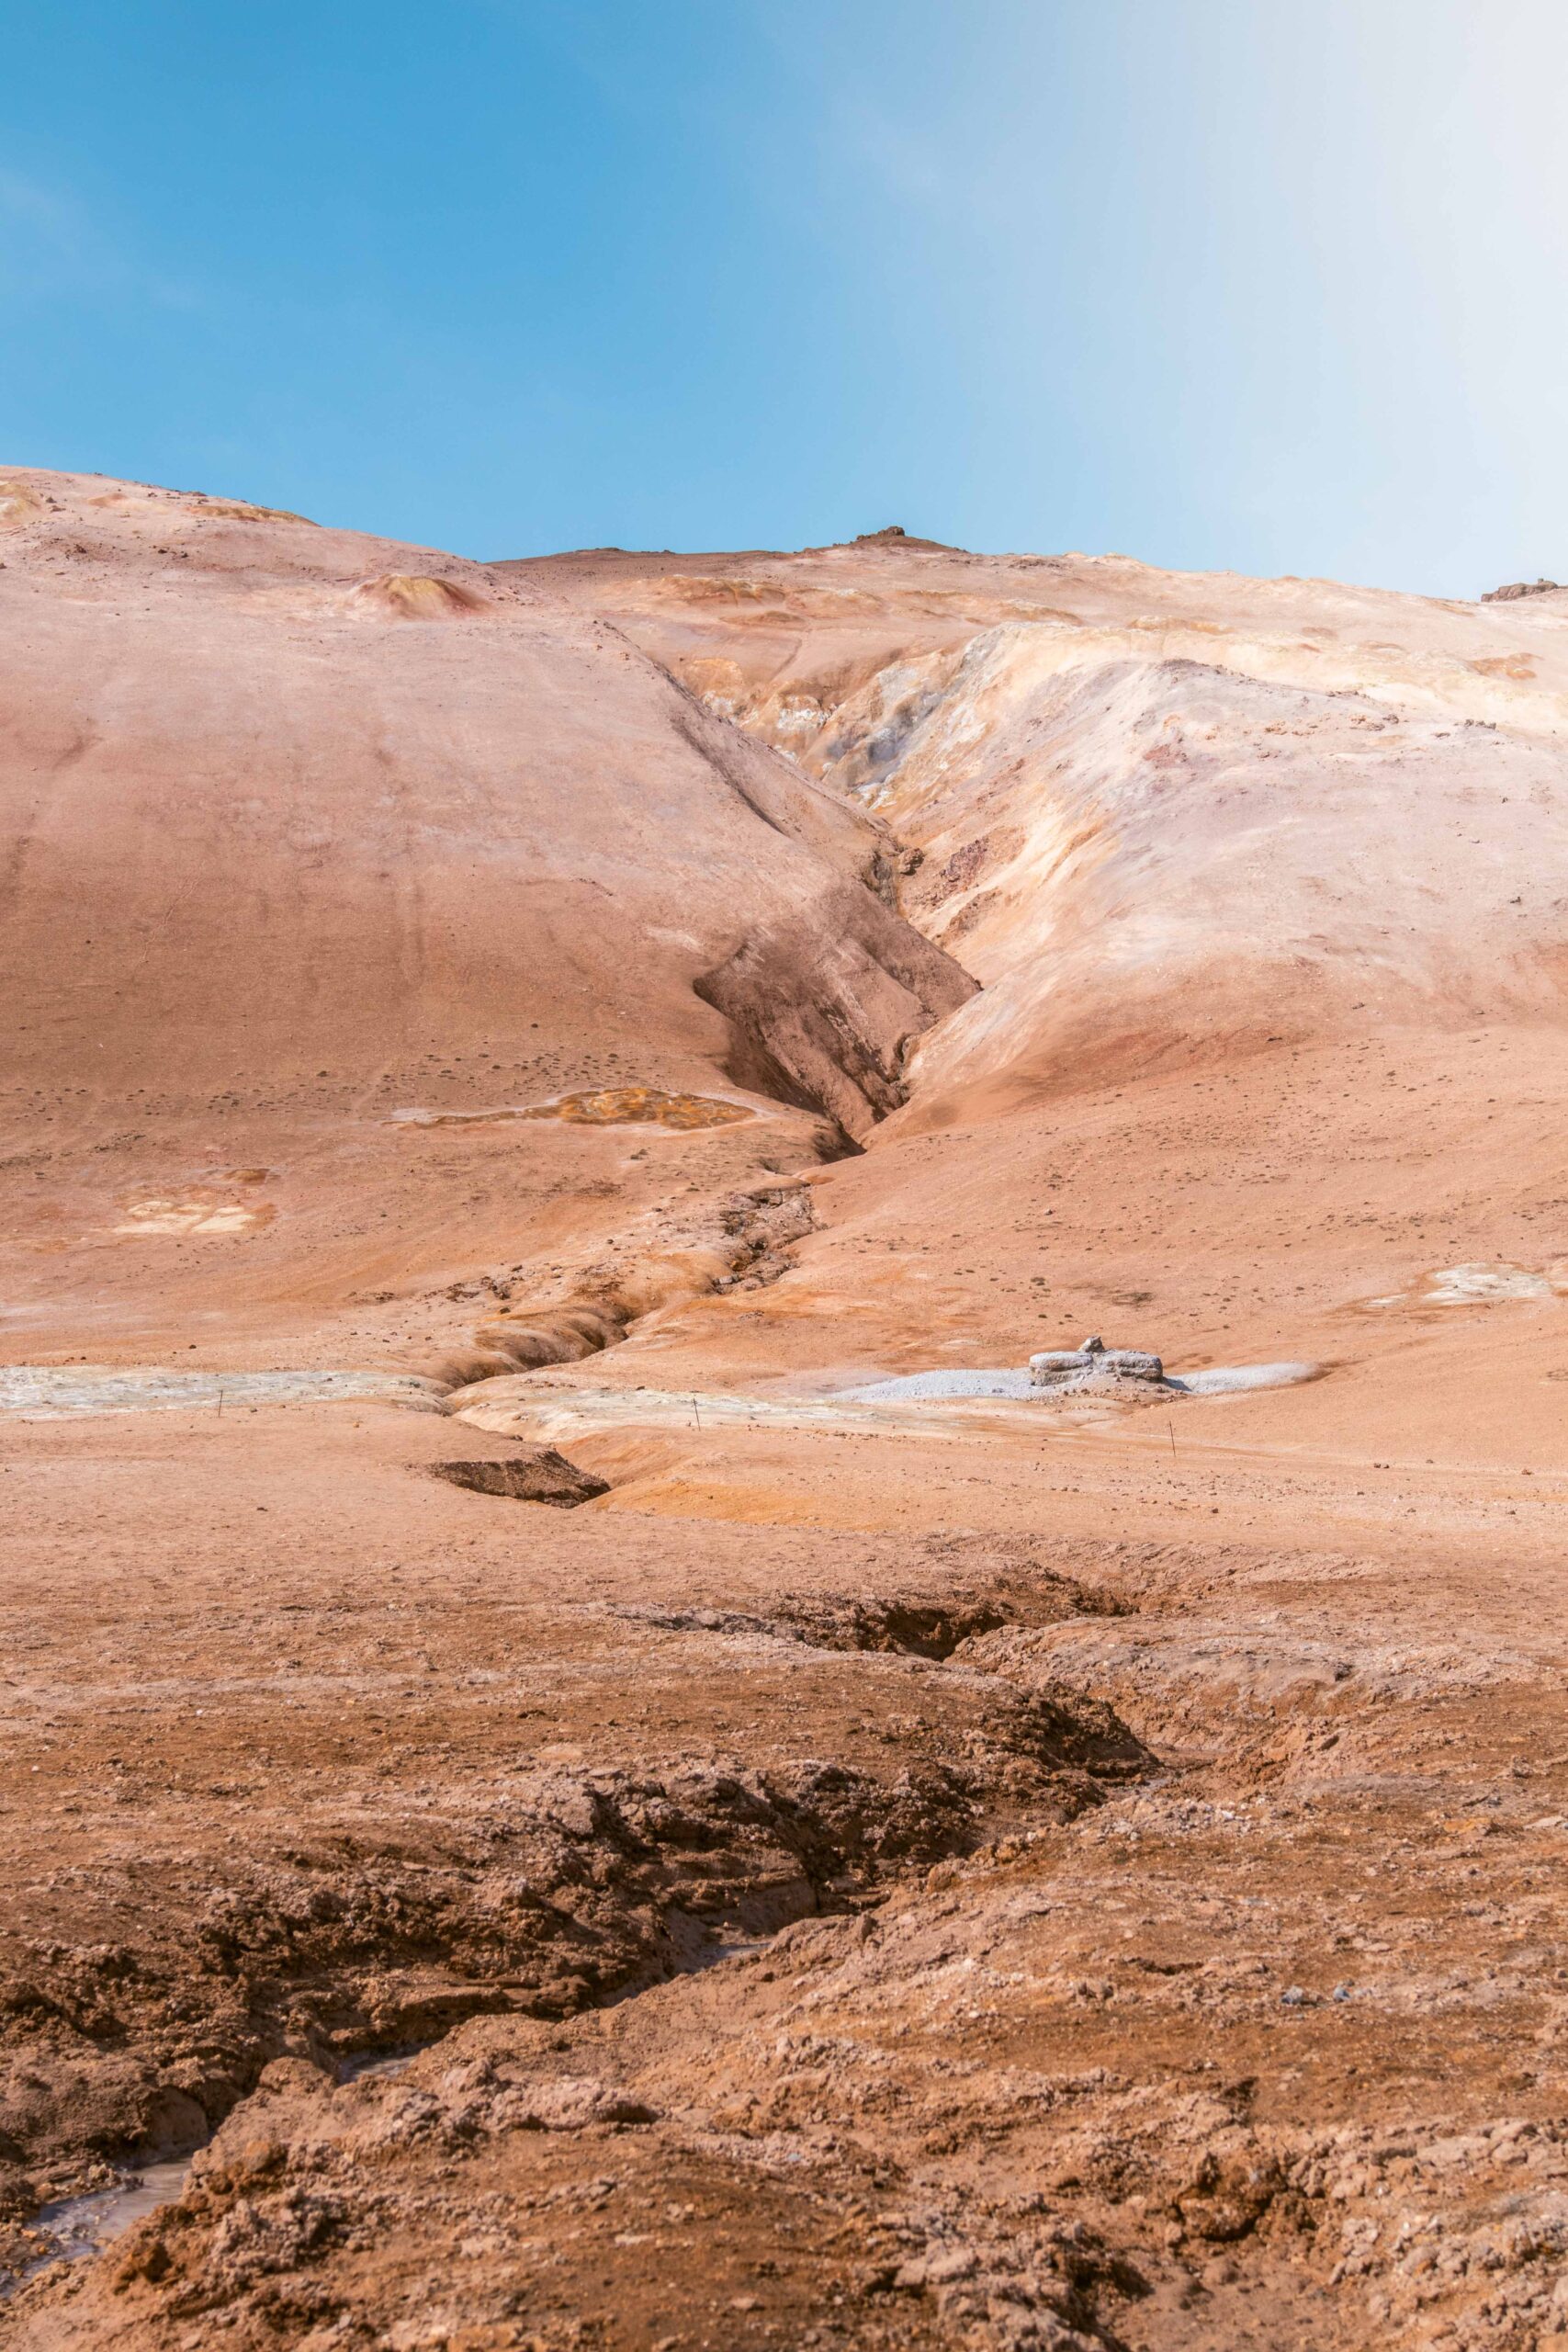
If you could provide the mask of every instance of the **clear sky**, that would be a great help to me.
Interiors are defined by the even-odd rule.
[[[1119,550],[1170,566],[1318,574],[1464,595],[1514,576],[1568,575],[1568,8],[1562,0],[7,0],[0,104],[0,458],[224,492],[484,558],[599,543],[687,548],[820,543],[889,523],[979,548]]]

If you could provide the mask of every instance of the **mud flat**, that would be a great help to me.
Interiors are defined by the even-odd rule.
[[[872,1403],[966,1397],[996,1397],[1046,1406],[1052,1396],[1032,1382],[1028,1367],[983,1371],[932,1371],[896,1376],[846,1393],[852,1401]],[[1150,1387],[1164,1395],[1231,1395],[1296,1385],[1320,1376],[1320,1367],[1308,1363],[1285,1362],[1230,1367],[1216,1366],[1182,1374],[1169,1374]]]
[[[443,1392],[440,1385],[417,1374],[360,1371],[303,1371],[186,1373],[157,1368],[83,1365],[66,1367],[0,1366],[0,1413],[35,1419],[167,1410],[175,1411],[375,1399],[394,1401],[417,1408],[434,1409]]]

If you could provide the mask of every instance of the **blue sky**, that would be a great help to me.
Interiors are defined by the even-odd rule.
[[[1461,595],[1519,574],[1568,573],[1568,228],[1557,117],[1568,79],[1568,9],[1545,0],[8,0],[0,121],[0,457],[254,496],[328,520],[486,557],[602,543],[691,548],[818,543],[891,522],[975,548],[1117,550],[1173,566],[1319,574]]]

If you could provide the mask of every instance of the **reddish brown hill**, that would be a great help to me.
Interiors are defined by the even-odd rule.
[[[8,477],[0,597],[6,639],[4,878],[10,1352],[207,1336],[330,1316],[368,1291],[407,1290],[603,1230],[675,1176],[705,1183],[810,1154],[814,1121],[855,1136],[893,1102],[908,1042],[969,991],[964,974],[864,886],[879,873],[881,826],[701,706],[613,627],[480,568],[225,502],[85,478],[23,472]],[[435,1132],[397,1112],[501,1113],[606,1086],[737,1095],[756,1115],[716,1130],[481,1120]],[[778,1125],[774,1095],[810,1114]]]
[[[1510,1315],[1529,1326],[1503,1394],[1494,1371],[1460,1416],[1465,1429],[1557,1426],[1542,1360],[1568,1281],[1559,1142],[1568,1095],[1562,978],[1568,963],[1568,641],[1556,597],[1465,605],[1302,580],[1164,573],[1120,557],[995,557],[886,538],[785,555],[574,556],[497,568],[615,620],[708,703],[887,824],[899,843],[902,910],[984,983],[911,1057],[912,1102],[876,1131],[869,1155],[817,1187],[826,1235],[765,1304],[766,1331],[745,1335],[754,1365],[866,1359],[883,1364],[1000,1363],[1102,1324],[1197,1361],[1247,1354],[1389,1361],[1416,1345],[1455,1397]],[[698,1310],[689,1329],[716,1373],[743,1336],[722,1308]],[[1333,1418],[1335,1383],[1290,1412]]]

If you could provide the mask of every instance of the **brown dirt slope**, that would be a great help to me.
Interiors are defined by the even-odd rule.
[[[90,1326],[93,1348],[210,1337],[346,1317],[343,1336],[403,1338],[393,1317],[354,1317],[355,1298],[426,1283],[611,1226],[648,1191],[628,1155],[651,1141],[729,1175],[813,1154],[814,1123],[856,1136],[897,1096],[907,1045],[971,985],[876,895],[883,829],[700,705],[613,627],[478,566],[193,494],[20,470],[4,535],[3,892],[7,1301],[22,1332],[56,1349]],[[739,1099],[756,1114],[711,1142],[669,1128],[397,1125],[397,1111],[487,1112],[626,1086]]]
[[[1190,1365],[1250,1357],[1366,1358],[1385,1367],[1374,1409],[1398,1427],[1412,1380],[1468,1399],[1452,1433],[1519,1425],[1556,1449],[1555,1391],[1543,1386],[1568,1267],[1560,1139],[1568,1097],[1562,984],[1568,959],[1568,596],[1472,605],[1307,581],[1163,573],[1122,558],[991,556],[886,540],[784,555],[570,557],[500,568],[615,619],[709,703],[886,821],[897,842],[900,906],[984,983],[910,1057],[911,1101],[875,1130],[867,1157],[813,1182],[819,1228],[799,1268],[739,1322],[734,1307],[700,1310],[688,1323],[693,1374],[735,1356],[759,1368],[1010,1363],[1102,1325]],[[1529,1342],[1495,1386],[1504,1327]]]
[[[1116,558],[991,558],[888,540],[788,557],[580,556],[483,569],[152,492],[27,477],[0,588],[28,618],[39,727],[69,692],[98,719],[18,857],[33,1057],[12,1183],[11,1351],[345,1362],[488,1324],[481,1374],[575,1329],[581,1348],[414,1414],[372,1395],[0,1421],[0,2259],[42,2266],[0,2314],[24,2352],[1558,2352],[1568,2340],[1568,1939],[1562,1921],[1568,1329],[1563,605],[1551,594],[1474,608],[1308,582],[1162,576]],[[835,1394],[875,1372],[997,1365],[1092,1329],[1194,1364],[1308,1357],[1322,1378],[1243,1396],[874,1408]],[[254,764],[263,815],[210,892],[251,960],[209,953],[151,834],[222,844]],[[76,2195],[117,2198],[126,2165],[197,2153],[98,2262],[58,2260]],[[342,765],[346,829],[307,864],[274,737],[321,828]],[[283,1021],[253,1010],[265,1094],[240,1092],[245,986],[275,964]],[[530,1503],[544,1444],[575,1464],[577,1507]],[[139,848],[63,893],[125,804]],[[142,1001],[116,895],[121,864],[148,961]],[[148,734],[183,712],[198,757]],[[822,1161],[829,1118],[866,1148]],[[93,662],[43,652],[95,629]],[[129,1075],[92,1076],[100,1034]]]

